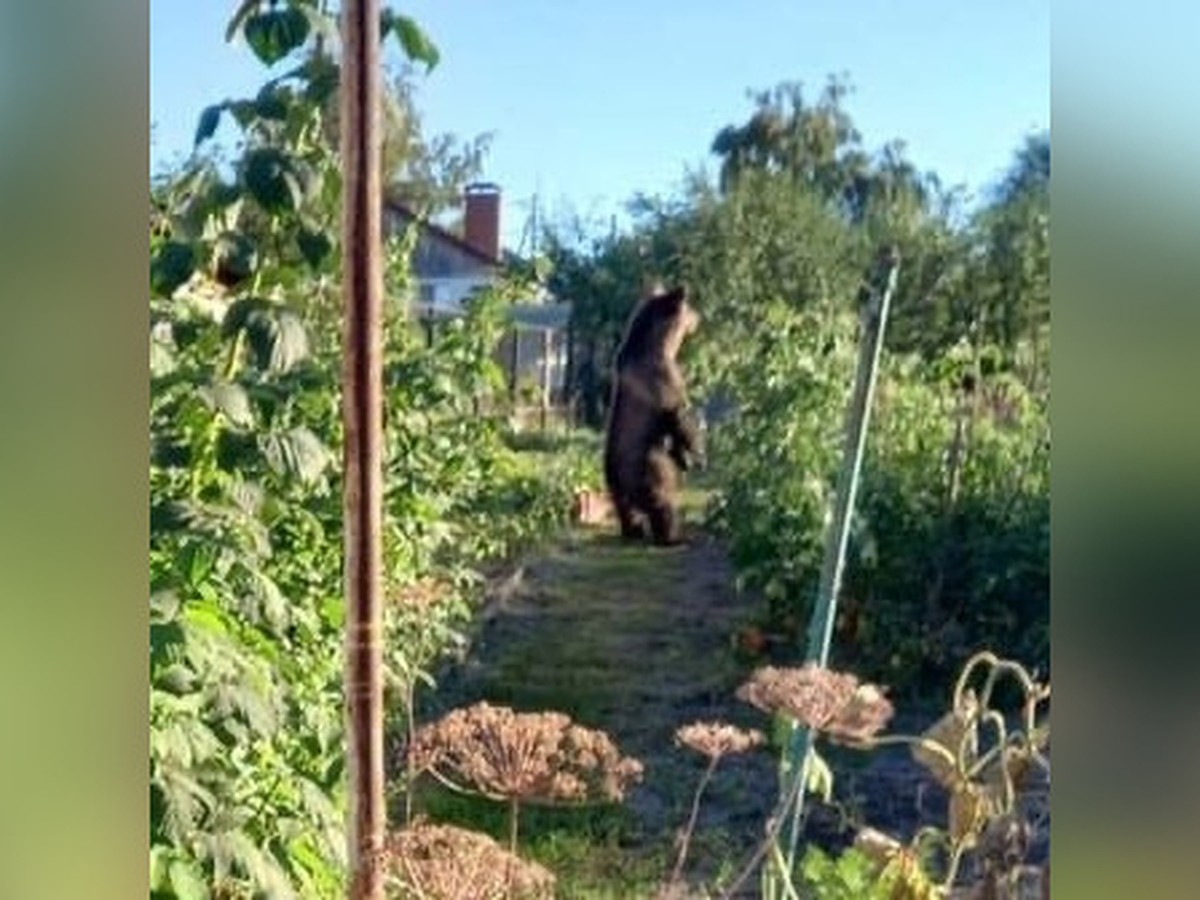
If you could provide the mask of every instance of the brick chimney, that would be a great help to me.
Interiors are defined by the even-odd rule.
[[[464,240],[491,259],[499,260],[500,250],[500,188],[494,183],[475,183],[465,187]]]

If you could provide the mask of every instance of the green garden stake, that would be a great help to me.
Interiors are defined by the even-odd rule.
[[[864,326],[853,393],[846,417],[844,458],[838,482],[832,519],[827,537],[815,608],[809,625],[806,661],[827,665],[840,588],[863,455],[871,406],[890,304],[897,281],[900,257],[896,248],[888,246],[881,249],[865,289],[862,313]],[[786,863],[788,872],[794,871],[796,848],[800,832],[813,736],[809,729],[793,725],[782,767],[785,776],[782,790],[795,793],[795,803],[788,829]]]

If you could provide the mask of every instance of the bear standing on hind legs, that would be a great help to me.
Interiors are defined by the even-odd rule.
[[[623,538],[645,538],[647,523],[655,544],[670,545],[681,543],[676,505],[678,469],[687,470],[690,459],[699,455],[698,433],[686,411],[686,387],[676,360],[682,341],[698,327],[700,317],[687,301],[682,288],[652,294],[633,312],[616,355],[604,458],[605,475]]]

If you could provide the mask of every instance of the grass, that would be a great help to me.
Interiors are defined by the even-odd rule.
[[[537,588],[525,597],[521,617],[536,617],[536,630],[523,629],[519,620],[503,640],[497,638],[497,653],[485,687],[491,700],[524,708],[560,709],[587,723],[611,722],[614,716],[637,713],[647,699],[672,700],[672,689],[693,692],[712,678],[687,661],[695,653],[691,633],[674,626],[671,607],[661,599],[676,592],[681,578],[678,551],[626,545],[595,534],[576,537],[572,544],[543,561],[544,575]],[[647,681],[646,657],[685,668],[678,679]]]
[[[649,897],[653,895],[670,864],[665,843],[645,851],[631,848],[639,837],[635,819],[625,808],[617,806],[602,806],[568,809],[528,806],[521,809],[520,820],[522,856],[540,863],[557,874],[559,896],[580,899]],[[503,805],[459,795],[440,788],[422,790],[419,803],[431,819],[485,832],[502,843],[507,841],[507,813]]]
[[[688,547],[662,548],[620,541],[611,526],[572,530],[531,564],[525,584],[488,624],[467,664],[445,673],[436,692],[424,692],[426,722],[452,707],[484,700],[523,711],[559,710],[586,726],[606,730],[625,754],[639,758],[647,768],[644,782],[622,805],[564,809],[523,807],[520,816],[520,853],[555,871],[563,898],[652,898],[674,863],[675,830],[683,824],[704,762],[694,753],[674,746],[674,729],[699,717],[752,720],[755,714],[731,698],[744,672],[728,640],[740,611],[730,591],[722,557],[701,543]],[[415,808],[432,819],[482,831],[507,841],[507,809],[501,804],[460,795],[426,783],[416,798]],[[705,878],[729,876],[746,846],[745,820],[735,817],[707,822],[694,838],[689,871],[703,870]],[[755,811],[769,801],[745,784],[737,762],[709,788],[715,803]],[[697,523],[709,496],[702,479],[692,476],[679,499],[684,522]]]
[[[518,451],[551,455],[567,452],[586,453],[599,457],[603,438],[602,434],[586,429],[568,429],[570,430],[530,431],[508,432],[505,436],[506,441],[511,448]]]

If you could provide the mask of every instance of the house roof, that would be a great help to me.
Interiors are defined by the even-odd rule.
[[[461,237],[440,226],[426,218],[421,217],[404,203],[394,198],[385,198],[384,205],[386,209],[409,221],[416,221],[425,232],[434,239],[447,243],[463,253],[488,266],[501,267],[501,261],[482,251]]]

